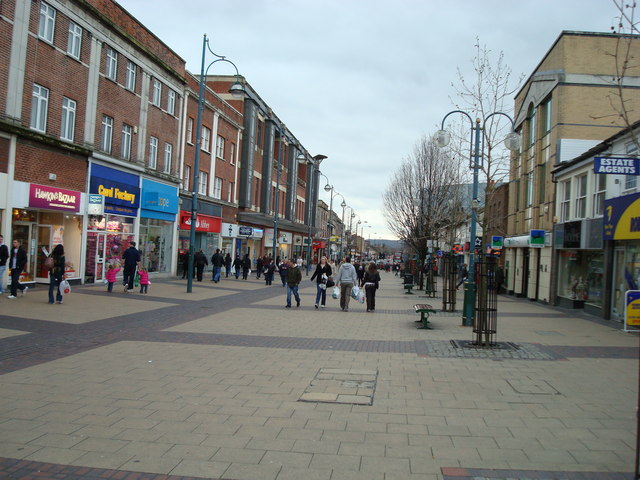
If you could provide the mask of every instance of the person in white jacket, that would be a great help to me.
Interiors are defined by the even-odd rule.
[[[340,287],[340,306],[343,311],[348,311],[349,304],[352,288],[358,283],[357,273],[354,267],[351,263],[351,256],[346,256],[345,261],[339,268],[337,275],[334,279],[335,284]]]

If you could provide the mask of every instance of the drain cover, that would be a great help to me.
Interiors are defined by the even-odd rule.
[[[321,368],[298,401],[366,405],[372,405],[377,378],[378,370],[352,369]]]

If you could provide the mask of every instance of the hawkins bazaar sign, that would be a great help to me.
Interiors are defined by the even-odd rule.
[[[29,196],[29,206],[37,208],[60,210],[72,212],[80,212],[80,207],[81,193],[79,192],[39,185],[31,184]]]

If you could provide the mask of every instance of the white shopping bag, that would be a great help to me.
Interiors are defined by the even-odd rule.
[[[332,297],[334,299],[339,299],[340,297],[340,291],[339,287],[335,286],[334,288],[333,286]]]

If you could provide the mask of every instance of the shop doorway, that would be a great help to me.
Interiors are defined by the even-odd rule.
[[[52,246],[51,242],[52,236],[52,227],[39,225],[37,228],[37,245],[36,254],[32,256],[35,261],[34,270],[37,282],[45,283],[49,281],[49,273],[45,267],[45,261],[48,255],[51,254]]]
[[[129,243],[134,240],[134,235],[127,235],[97,232],[87,232],[87,239],[86,261],[85,276],[85,283],[92,283],[104,281],[106,270],[110,263],[122,263],[122,253],[129,247]]]
[[[37,224],[18,222],[14,222],[12,228],[12,240],[18,240],[27,254],[27,262],[20,277],[20,283],[26,283],[35,282],[34,273],[35,239],[32,238],[32,233],[35,228],[37,228]],[[8,248],[12,248],[10,244]]]
[[[523,298],[528,298],[528,291],[530,272],[530,250],[526,247],[523,251],[522,279],[521,292],[520,296]]]

